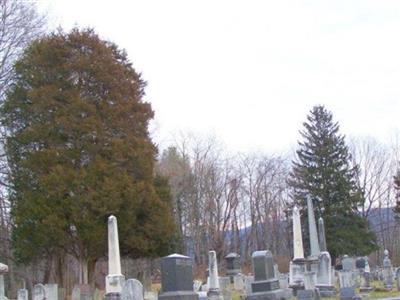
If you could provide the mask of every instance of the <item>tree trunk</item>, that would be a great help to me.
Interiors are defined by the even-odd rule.
[[[79,284],[87,284],[89,283],[88,278],[88,259],[84,258],[80,257],[82,258],[79,258]]]
[[[95,288],[95,274],[96,264],[97,260],[95,259],[90,259],[92,260],[88,260],[87,267],[88,282],[92,288]]]

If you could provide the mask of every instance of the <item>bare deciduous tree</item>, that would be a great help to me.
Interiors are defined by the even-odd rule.
[[[39,36],[44,32],[45,21],[45,17],[37,12],[34,2],[29,1],[9,0],[0,0],[0,99],[2,99],[7,88],[11,84],[13,77],[13,64],[20,54],[23,49],[33,40]]]
[[[10,0],[0,0],[0,103],[4,98],[8,87],[12,84],[14,76],[13,65],[16,60],[27,45],[44,32],[46,21],[46,17],[37,12],[35,3],[30,1]],[[9,215],[9,205],[6,194],[7,182],[6,176],[8,170],[6,158],[3,151],[3,141],[4,133],[1,129],[0,140],[0,184],[1,188],[0,201],[0,212],[1,236],[0,236],[2,247],[0,247],[1,255],[6,258],[10,268],[10,290],[15,294],[15,282],[14,277],[17,270],[14,270],[10,245],[10,241],[11,225]]]

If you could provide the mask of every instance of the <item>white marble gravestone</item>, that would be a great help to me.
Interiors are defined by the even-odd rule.
[[[305,290],[315,290],[316,286],[316,273],[312,271],[308,272],[305,272],[304,275],[304,284]]]
[[[143,300],[144,298],[143,286],[141,282],[135,279],[127,279],[123,285],[121,299],[124,300]]]
[[[157,292],[151,291],[145,291],[144,294],[144,300],[158,300],[158,296]]]
[[[28,300],[28,290],[26,289],[19,289],[17,293],[17,300]]]
[[[302,237],[301,226],[300,214],[297,206],[294,206],[292,218],[293,222],[293,245],[294,255],[289,267],[289,286],[293,288],[296,292],[297,289],[302,289],[304,285],[304,273],[306,269],[306,262],[304,258],[304,253]]]
[[[8,273],[8,266],[4,264],[0,263],[0,299],[8,299],[5,296],[5,289],[4,278],[4,274]]]
[[[46,300],[58,300],[58,285],[56,284],[45,284],[44,286],[45,290]]]
[[[80,292],[81,294],[80,287],[78,286],[74,286],[73,290],[72,291],[71,300],[79,300],[81,299]]]
[[[42,284],[36,284],[33,289],[33,300],[45,300],[46,298],[46,290],[44,285]]]
[[[106,277],[106,296],[117,297],[118,293],[120,295],[122,291],[122,287],[124,283],[125,279],[121,272],[121,266],[119,245],[118,230],[117,220],[115,216],[111,215],[108,219],[108,274]]]
[[[332,285],[332,281],[331,274],[332,274],[331,269],[331,258],[328,252],[326,251],[322,251],[319,257],[319,265],[317,281],[317,285],[327,285],[331,286]]]
[[[244,275],[240,273],[239,273],[234,276],[234,288],[236,291],[240,291],[244,290]]]
[[[386,248],[384,251],[383,268],[383,279],[385,288],[390,289],[392,288],[393,284],[393,273],[391,261],[389,257],[389,252]]]
[[[339,278],[339,282],[340,288],[343,288],[354,287],[355,284],[353,278],[352,271],[344,270],[338,272]]]
[[[293,245],[294,253],[293,260],[300,259],[304,259],[304,251],[302,238],[301,225],[300,214],[298,209],[297,206],[294,206],[292,220],[293,218]]]
[[[216,252],[214,251],[209,251],[209,290],[215,290],[219,291],[220,288],[218,276],[218,267],[217,263]]]
[[[222,300],[222,297],[220,291],[220,287],[218,273],[218,269],[216,253],[215,251],[209,251],[209,276],[208,291],[207,295],[209,299],[218,300]]]
[[[344,255],[342,261],[342,269],[345,271],[349,271],[353,272],[355,269],[355,262],[354,258],[347,256],[349,255]]]

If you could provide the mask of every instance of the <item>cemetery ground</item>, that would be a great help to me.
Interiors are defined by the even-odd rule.
[[[226,255],[223,261],[218,262],[216,252],[211,249],[208,256],[208,269],[194,277],[193,258],[175,253],[161,258],[159,268],[160,274],[147,284],[134,278],[126,278],[124,274],[127,270],[121,268],[117,219],[113,216],[108,217],[108,274],[105,278],[105,290],[93,290],[89,285],[75,285],[71,295],[56,284],[45,284],[37,283],[31,291],[24,287],[18,290],[18,300],[173,300],[286,300],[290,299],[307,300],[335,299],[346,300],[375,299],[400,299],[400,272],[392,266],[388,251],[384,250],[383,267],[370,268],[367,257],[356,257],[342,256],[340,270],[334,270],[330,263],[329,254],[324,243],[324,222],[319,219],[319,241],[313,213],[312,205],[309,201],[308,215],[311,219],[309,223],[316,228],[310,230],[316,256],[310,256],[305,259],[302,249],[295,242],[295,257],[290,263],[288,273],[281,273],[272,252],[268,250],[253,251],[251,258],[251,268],[244,266],[239,254],[233,252]],[[8,274],[8,267],[0,263],[0,299],[5,300],[4,276]],[[301,225],[296,210],[293,216],[295,226]],[[294,230],[294,241],[299,240],[299,230]]]

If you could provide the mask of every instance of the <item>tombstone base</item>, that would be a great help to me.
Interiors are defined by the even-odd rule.
[[[317,289],[305,289],[303,290],[299,290],[297,293],[297,299],[302,300],[319,300],[320,298],[319,290]]]
[[[355,290],[355,289],[351,287],[347,287],[345,288],[341,288],[340,291],[340,300],[360,300],[363,298],[359,295],[356,295]]]
[[[106,278],[106,292],[107,290],[109,294],[120,293],[121,291],[122,286],[124,286],[125,280],[125,276],[116,274],[118,275],[107,275]]]
[[[229,290],[223,290],[222,293],[223,300],[231,300],[232,298],[232,292]]]
[[[289,289],[290,287],[293,291],[293,296],[295,296],[296,298],[298,291],[303,290],[305,289],[304,285],[300,285],[300,284],[298,285],[289,285]]]
[[[173,292],[168,292],[160,293],[158,297],[159,300],[197,300],[199,299],[199,295],[195,292],[191,291],[171,291]]]
[[[359,289],[360,293],[369,293],[373,291],[374,290],[373,287],[360,287]]]
[[[208,300],[207,293],[208,292],[202,291],[198,292],[195,292],[198,294],[199,298],[199,300]]]
[[[220,291],[218,290],[210,290],[207,292],[207,296],[209,300],[222,300],[224,299]]]
[[[391,291],[393,289],[393,285],[388,284],[384,284],[384,288],[388,291]]]
[[[227,269],[226,271],[226,275],[229,277],[231,285],[232,284],[234,283],[234,278],[237,274],[241,273],[241,269]]]
[[[336,293],[335,288],[333,285],[316,285],[316,286],[318,289],[321,297],[334,297]]]
[[[293,294],[291,289],[279,289],[275,290],[266,292],[259,292],[253,293],[244,298],[246,299],[244,300],[276,300],[289,299],[291,298]]]
[[[107,293],[105,296],[105,300],[120,300],[121,298],[121,294],[119,293]]]
[[[267,292],[276,290],[280,289],[279,280],[275,279],[272,280],[258,281],[251,283],[251,289],[252,293]]]

